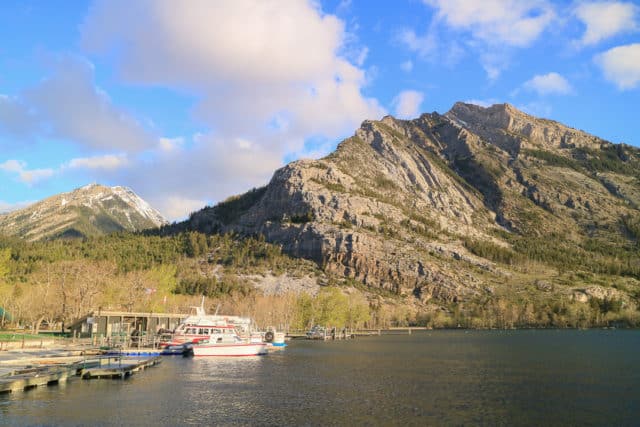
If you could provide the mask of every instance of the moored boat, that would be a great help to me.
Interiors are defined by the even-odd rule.
[[[199,307],[195,307],[196,314],[188,317],[177,327],[171,336],[171,340],[165,343],[167,349],[173,349],[178,350],[182,347],[184,355],[203,356],[247,356],[262,355],[267,353],[267,344],[261,335],[251,334],[251,319],[239,316],[213,315],[206,315],[203,304]]]
[[[250,356],[264,355],[267,354],[267,343],[255,343],[240,341],[233,343],[227,343],[221,342],[207,343],[203,342],[195,344],[189,345],[187,351],[194,356],[218,356],[227,357]]]

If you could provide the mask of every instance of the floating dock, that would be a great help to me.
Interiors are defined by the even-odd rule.
[[[45,386],[55,384],[66,381],[70,377],[75,376],[77,372],[77,366],[73,365],[67,365],[65,366],[51,366],[32,368],[17,369],[7,372],[5,371],[5,375],[0,377],[0,393],[4,393],[17,391],[21,391],[40,386]]]
[[[135,373],[160,363],[162,357],[126,358],[119,356],[103,356],[69,363],[59,363],[42,361],[39,366],[0,366],[0,393],[8,393],[27,390],[32,388],[57,384],[64,382],[73,377],[79,377],[84,379],[103,378],[115,378],[124,379],[129,377]]]
[[[146,358],[124,359],[117,356],[108,356],[100,359],[99,365],[82,368],[79,373],[82,379],[103,378],[119,378],[123,379],[128,377],[139,371],[146,369],[148,367],[155,366],[161,362],[161,357],[157,356]]]

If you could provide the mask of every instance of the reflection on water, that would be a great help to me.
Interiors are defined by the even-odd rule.
[[[640,331],[435,331],[413,335],[373,337],[344,342],[293,342],[286,350],[256,358],[200,359],[166,358],[160,366],[135,375],[129,380],[74,380],[66,385],[36,389],[23,393],[0,396],[0,425],[15,425],[357,425],[637,425],[640,415],[640,371],[636,368],[640,351]]]

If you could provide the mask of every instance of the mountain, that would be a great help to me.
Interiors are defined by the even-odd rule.
[[[401,120],[388,116],[379,121],[365,121],[353,136],[340,143],[335,151],[321,160],[298,160],[276,171],[269,184],[195,213],[178,228],[206,232],[231,232],[243,235],[263,235],[267,241],[281,245],[285,253],[314,261],[327,272],[353,279],[372,289],[382,289],[424,304],[435,302],[441,304],[504,298],[508,300],[553,302],[563,298],[578,301],[616,299],[632,305],[640,295],[640,149],[622,144],[615,144],[554,121],[533,117],[506,103],[486,108],[458,102],[446,114],[425,114],[414,120]]]
[[[31,241],[49,238],[66,237],[82,237],[98,235],[119,231],[136,231],[158,227],[167,223],[166,219],[129,188],[119,186],[109,187],[96,184],[91,184],[67,193],[62,193],[38,202],[23,209],[0,215],[0,234],[24,238]]]

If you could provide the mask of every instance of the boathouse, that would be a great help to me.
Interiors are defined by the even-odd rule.
[[[69,326],[70,331],[73,336],[80,337],[88,337],[97,336],[101,337],[124,336],[129,336],[134,330],[151,336],[161,330],[173,330],[180,322],[188,317],[188,314],[178,314],[143,312],[94,311],[81,318]]]

